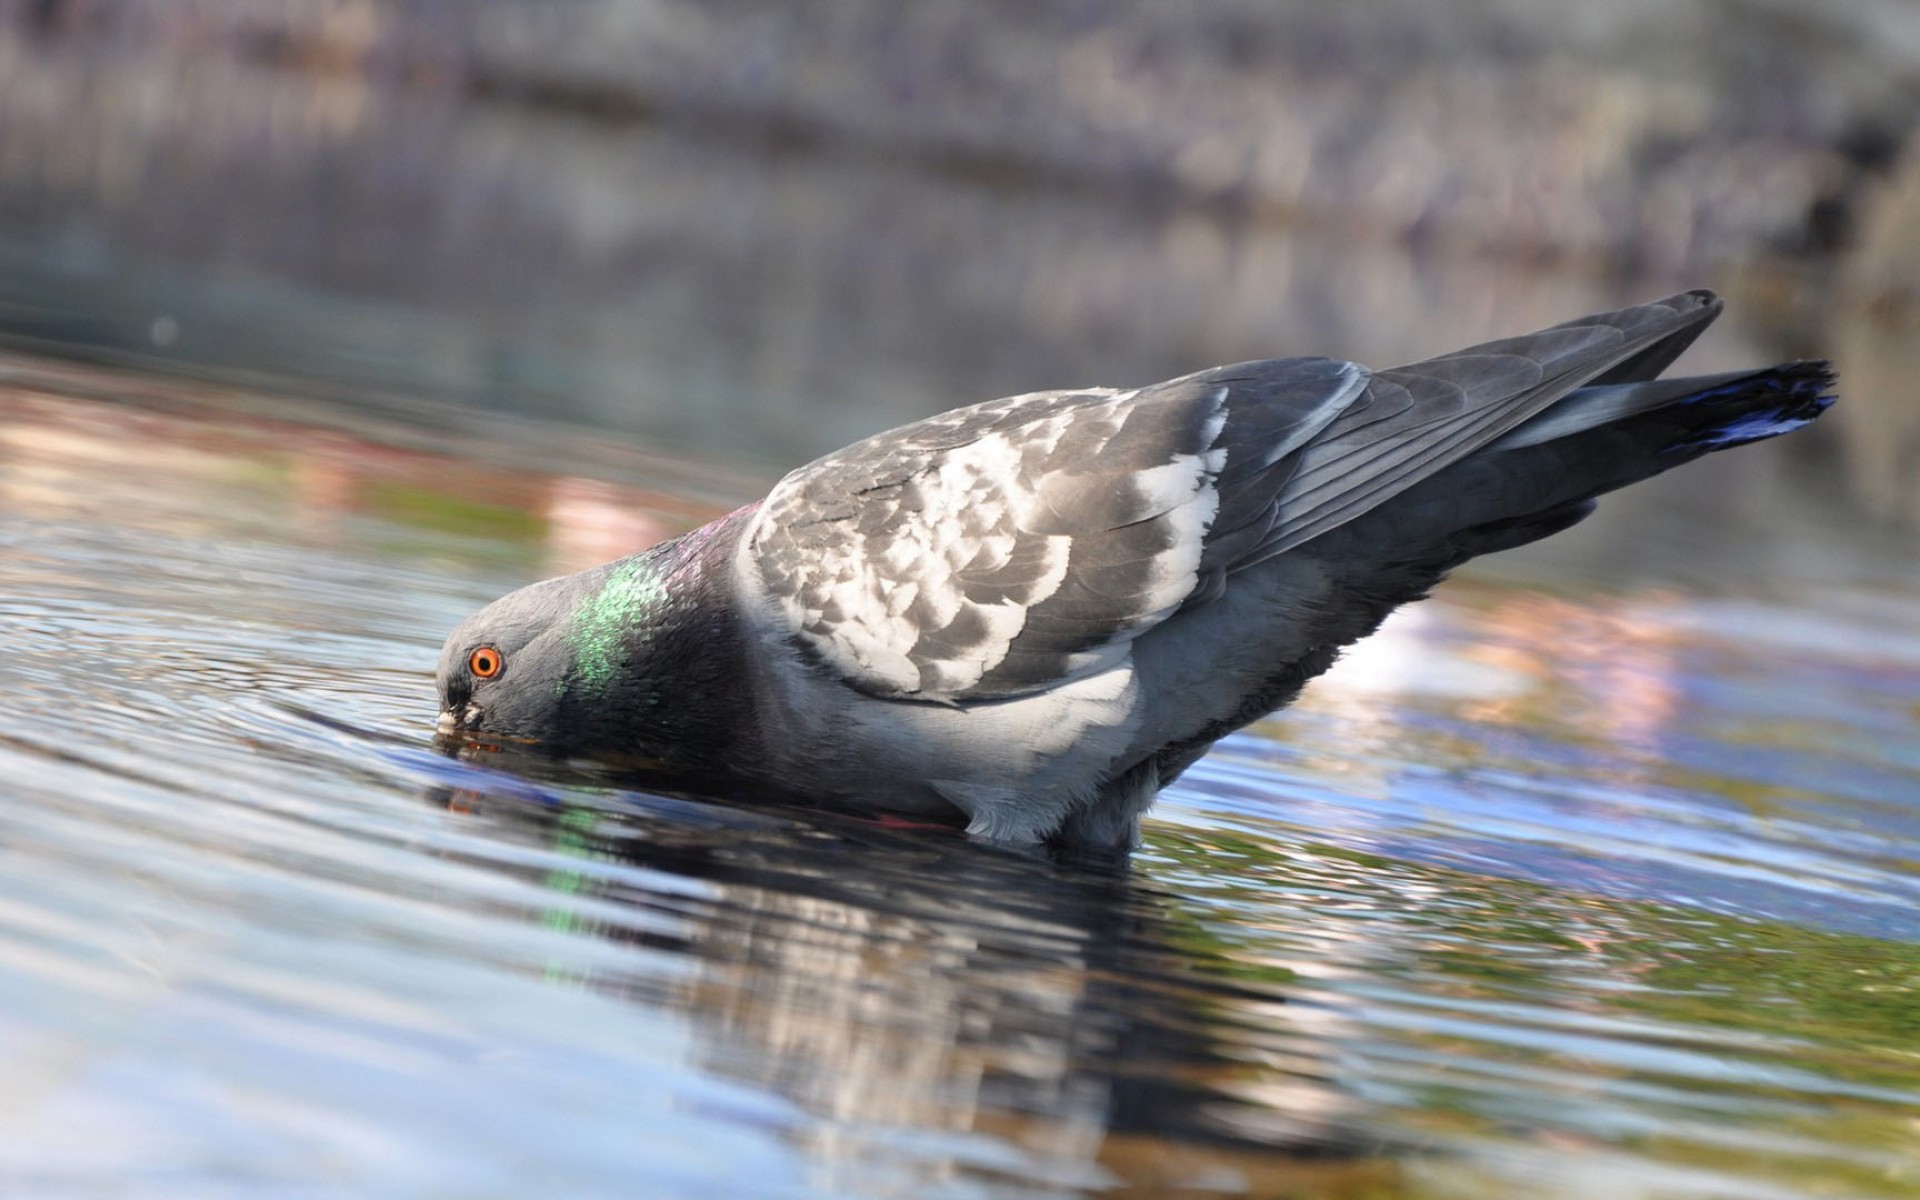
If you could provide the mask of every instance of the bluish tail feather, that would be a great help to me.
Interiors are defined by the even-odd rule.
[[[1713,420],[1662,448],[1665,453],[1687,452],[1704,453],[1741,445],[1792,432],[1811,422],[1834,402],[1835,373],[1827,360],[1803,360],[1774,367],[1729,383],[1682,398],[1675,407],[1710,408],[1724,411],[1724,419]]]

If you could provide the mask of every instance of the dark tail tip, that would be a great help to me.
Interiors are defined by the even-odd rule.
[[[1818,411],[1823,411],[1836,397],[1830,393],[1838,384],[1837,374],[1831,362],[1825,359],[1808,359],[1777,365],[1762,378],[1769,378],[1782,387],[1815,394],[1813,398],[1819,401]]]
[[[1683,399],[1680,405],[1702,409],[1706,420],[1667,449],[1703,452],[1741,445],[1792,432],[1811,422],[1834,403],[1837,376],[1829,360],[1817,359],[1786,363]]]

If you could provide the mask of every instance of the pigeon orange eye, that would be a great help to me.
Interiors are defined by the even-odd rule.
[[[484,646],[474,650],[469,657],[468,663],[471,674],[480,679],[490,679],[496,677],[502,670],[504,663],[503,655],[493,647]]]

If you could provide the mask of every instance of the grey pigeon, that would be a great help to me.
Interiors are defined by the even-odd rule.
[[[1818,360],[1697,378],[1656,379],[1722,309],[1712,292],[1694,291],[1384,371],[1324,358],[1285,358],[1219,367],[1150,386],[1033,393],[964,408],[873,436],[789,473],[764,500],[637,555],[513,592],[468,618],[448,638],[437,670],[443,733],[533,743],[553,754],[640,759],[711,786],[953,822],[988,840],[1127,850],[1153,797],[1227,733],[1289,702],[1347,646],[1471,557],[1524,544],[1572,526],[1600,495],[1713,451],[1795,430],[1831,404],[1832,370]]]

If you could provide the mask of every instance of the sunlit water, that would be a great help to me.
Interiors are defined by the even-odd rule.
[[[473,607],[526,580],[616,555],[753,494],[695,465],[649,473],[652,492],[503,468],[511,448],[432,453],[404,437],[364,441],[289,420],[286,405],[155,388],[127,404],[126,381],[67,369],[0,394],[0,1194],[28,1196],[1005,1196],[1100,1195],[1741,1197],[1920,1194],[1920,611],[1913,591],[1794,583],[1752,595],[1657,588],[1539,591],[1468,578],[1398,620],[1293,709],[1227,741],[1163,798],[1130,873],[1061,866],[853,819],[519,778],[433,754],[431,669],[443,631]]]

